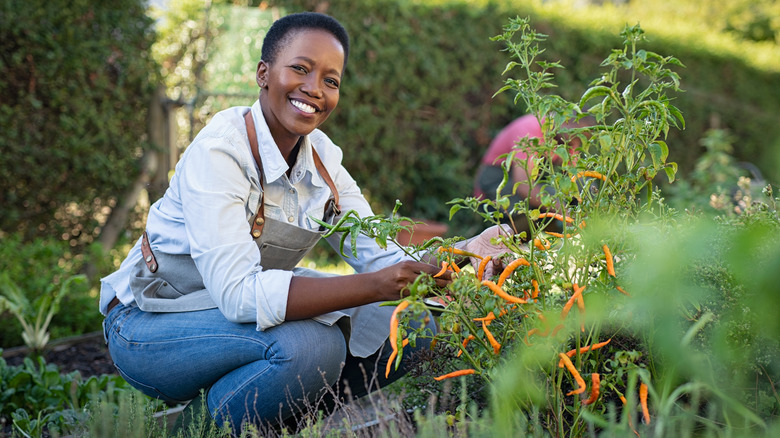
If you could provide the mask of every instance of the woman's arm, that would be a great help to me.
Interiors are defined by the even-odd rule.
[[[306,319],[329,312],[363,305],[375,302],[396,300],[408,295],[407,286],[411,283],[423,272],[433,275],[439,271],[438,267],[424,263],[412,261],[404,261],[375,272],[324,278],[294,276],[290,283],[285,320]],[[451,280],[449,271],[436,278],[437,286],[446,286]]]

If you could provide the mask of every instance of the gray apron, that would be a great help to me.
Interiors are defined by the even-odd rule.
[[[210,309],[217,307],[204,285],[202,278],[190,254],[167,254],[154,249],[145,232],[142,238],[142,257],[136,264],[129,282],[136,303],[141,310],[149,312],[183,312]],[[260,251],[263,270],[271,269],[292,270],[294,275],[310,277],[329,277],[334,275],[296,266],[317,243],[325,231],[305,229],[285,222],[264,217],[264,199],[261,193],[257,214],[250,221],[252,236]],[[350,352],[355,356],[366,357],[375,352],[387,338],[392,307],[379,307],[379,302],[367,305],[325,314],[312,319],[327,325],[338,323],[349,342]],[[333,195],[325,207],[323,220],[329,223],[338,215],[338,192],[312,146],[312,151],[319,171],[330,187]],[[256,136],[250,110],[245,117],[252,152],[260,170],[261,192],[263,179],[262,164],[259,158]],[[354,337],[350,333],[360,333]]]

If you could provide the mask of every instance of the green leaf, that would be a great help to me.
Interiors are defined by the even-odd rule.
[[[685,121],[682,114],[677,107],[676,107],[672,105],[668,105],[667,108],[668,110],[671,114],[680,124],[682,129],[685,129]]]
[[[359,221],[350,229],[350,233],[351,238],[350,242],[353,256],[356,258],[358,257],[357,250],[357,239],[360,233],[361,229],[361,224]]]
[[[666,158],[668,155],[668,148],[664,142],[659,141],[652,144],[648,147],[653,163],[654,168],[657,170],[661,168],[665,162]]]
[[[458,204],[451,206],[449,213],[449,219],[451,220],[455,214],[465,206]]]
[[[677,164],[674,162],[669,162],[671,163],[667,163],[667,165],[664,169],[665,173],[666,172],[669,183],[673,183],[675,181],[677,169]]]

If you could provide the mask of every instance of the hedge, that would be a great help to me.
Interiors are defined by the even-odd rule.
[[[0,162],[0,233],[23,232],[28,240],[36,236],[55,236],[76,244],[93,238],[110,207],[136,176],[141,149],[146,147],[147,110],[158,69],[151,60],[149,49],[154,37],[151,20],[145,13],[145,0],[123,0],[111,2],[74,1],[8,0],[0,3],[0,146],[3,158]]]

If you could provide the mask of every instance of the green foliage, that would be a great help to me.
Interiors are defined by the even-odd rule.
[[[97,234],[106,214],[136,175],[140,150],[145,147],[146,114],[156,70],[150,58],[149,49],[152,41],[151,20],[145,14],[144,2],[136,0],[106,3],[83,0],[72,1],[10,0],[0,4],[0,127],[3,134],[0,141],[3,158],[0,173],[0,202],[3,206],[0,216],[0,233],[21,231],[27,240],[34,236],[54,236],[80,244],[90,243]]]
[[[572,2],[563,1],[547,2],[533,18],[546,21],[538,26],[551,36],[554,46],[549,52],[552,59],[558,60],[575,70],[568,74],[588,78],[594,71],[584,62],[596,51],[604,51],[611,42],[604,32],[617,32],[627,23],[639,23],[654,36],[646,44],[646,49],[661,53],[673,53],[688,66],[681,74],[681,86],[687,93],[675,97],[675,104],[686,117],[686,130],[678,132],[671,132],[668,141],[688,145],[671,151],[671,159],[679,163],[684,176],[691,170],[702,149],[696,146],[707,130],[726,129],[739,140],[739,147],[735,151],[739,160],[756,163],[771,181],[780,179],[777,169],[777,130],[775,116],[780,66],[776,43],[754,43],[723,31],[727,20],[740,19],[740,12],[755,5],[767,12],[766,17],[775,20],[770,8],[777,8],[776,1],[726,0],[714,2],[654,0],[612,5],[579,7],[576,14],[571,14]],[[756,12],[755,18],[760,19],[762,13]],[[560,87],[567,87],[565,80]]]
[[[771,186],[767,186],[762,175],[751,163],[737,162],[733,155],[733,144],[736,139],[724,130],[712,130],[707,132],[701,142],[706,151],[700,156],[688,178],[666,188],[665,192],[669,197],[670,205],[678,209],[699,213],[733,215],[745,210],[752,202],[752,198],[758,198],[766,187],[771,191]]]
[[[135,392],[122,378],[114,375],[104,375],[83,380],[77,371],[62,375],[55,365],[46,363],[41,357],[36,360],[27,357],[20,366],[8,366],[4,359],[0,359],[0,416],[13,425],[15,432],[32,437],[40,437],[45,429],[50,435],[56,432],[61,435],[79,429],[88,417],[86,409],[89,404],[97,401],[100,394],[104,397],[115,397],[119,394]],[[159,402],[153,405],[159,407]]]
[[[344,246],[348,237],[350,241],[351,253],[354,258],[358,257],[356,239],[361,234],[373,239],[380,248],[386,249],[389,241],[402,249],[412,256],[396,239],[397,233],[402,230],[410,231],[415,222],[410,218],[396,215],[402,204],[396,200],[396,205],[390,217],[382,215],[377,215],[361,218],[355,210],[351,210],[342,215],[339,221],[332,225],[312,217],[313,220],[328,230],[323,236],[327,238],[335,233],[341,233],[339,244],[339,253],[346,258],[350,258],[344,251]]]
[[[17,311],[12,313],[5,311],[0,319],[0,347],[14,347],[26,343],[21,334],[27,330],[13,315],[22,316],[33,331],[28,335],[33,340],[32,332],[45,333],[44,323],[51,309],[58,306],[68,310],[56,313],[51,318],[48,330],[53,338],[68,336],[99,330],[101,326],[102,316],[97,309],[95,291],[89,287],[96,287],[80,280],[74,282],[84,262],[84,256],[74,256],[68,243],[60,240],[38,239],[25,243],[20,235],[14,233],[0,240],[0,270],[4,283],[2,289],[4,293],[10,289],[15,296],[12,300],[20,306]],[[36,331],[34,322],[37,318],[41,324]],[[67,294],[61,293],[67,290]]]

